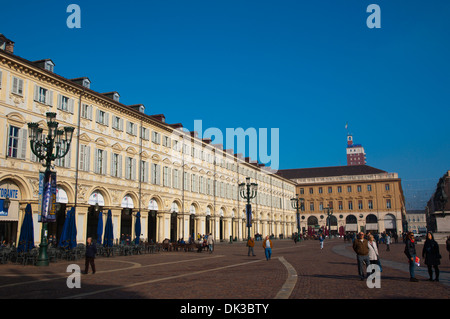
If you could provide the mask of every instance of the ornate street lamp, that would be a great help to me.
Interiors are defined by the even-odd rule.
[[[300,240],[300,208],[303,212],[304,208],[304,198],[299,198],[298,195],[297,193],[295,198],[291,198],[291,202],[292,208],[296,209],[297,213],[297,230],[298,228],[297,234],[298,238],[296,239]]]
[[[328,206],[327,207],[323,209],[327,211],[328,221],[328,225],[329,237],[331,240],[331,217],[333,214],[333,209]]]
[[[64,127],[63,130],[58,130],[59,123],[55,121],[56,113],[46,112],[48,130],[48,134],[45,138],[43,135],[43,129],[39,127],[39,123],[28,123],[29,134],[31,150],[38,160],[43,162],[43,166],[45,167],[44,180],[44,185],[47,185],[50,179],[52,162],[57,159],[65,157],[69,151],[74,129],[73,127]],[[41,240],[38,259],[36,265],[39,266],[49,266],[49,261],[47,251],[48,244],[47,237],[48,221],[42,220]]]
[[[255,198],[257,194],[257,189],[258,185],[255,183],[250,183],[250,177],[246,177],[246,183],[240,183],[239,186],[239,193],[242,198],[247,200],[246,210],[247,212],[247,221],[248,235],[248,239],[250,239],[250,235],[251,219],[251,199]]]

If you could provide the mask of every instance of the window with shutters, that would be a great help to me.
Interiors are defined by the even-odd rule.
[[[125,160],[125,167],[126,165],[125,172],[125,178],[131,180],[136,180],[136,159],[130,158],[131,157],[126,157]]]
[[[122,156],[118,154],[112,153],[111,160],[111,176],[121,178],[122,176]]]
[[[170,181],[171,183],[171,170],[170,168],[165,166],[164,168],[163,166],[163,186],[169,187],[171,186]]]
[[[73,113],[74,109],[74,100],[66,96],[59,94],[58,95],[58,101],[57,108],[60,110],[65,111],[71,113]]]
[[[0,71],[0,90],[2,87],[2,76],[3,74],[1,70]]]
[[[27,131],[26,129],[22,129],[12,125],[9,126],[9,131],[7,143],[8,146],[7,151],[7,157],[17,158],[21,159],[25,159],[26,153],[27,144],[28,140]]]
[[[64,157],[56,159],[54,164],[61,167],[70,168],[71,156],[71,145],[70,143],[68,152]],[[64,151],[65,153],[67,147],[67,143],[61,143],[60,154],[64,154]]]
[[[146,183],[148,182],[148,174],[149,176],[148,162],[147,162],[143,160],[141,162],[140,171],[141,169],[140,181]]]
[[[85,119],[92,120],[92,111],[93,109],[91,105],[85,104],[83,102],[81,109],[81,117]]]
[[[129,121],[127,123],[127,128],[126,132],[131,135],[136,136],[137,136],[137,124]]]
[[[51,106],[53,105],[53,92],[45,88],[35,85],[34,88],[34,101]]]
[[[160,141],[161,137],[159,133],[155,131],[152,131],[152,142],[156,144],[160,144],[161,143]]]
[[[95,173],[104,175],[106,174],[107,158],[107,153],[105,150],[97,149],[96,149],[94,161],[94,171]]]
[[[109,125],[109,115],[105,111],[98,109],[97,108],[96,121],[98,123],[107,126]]]
[[[160,165],[152,163],[151,166],[151,183],[155,185],[160,185]]]
[[[123,119],[114,115],[112,117],[112,128],[121,131],[123,131]]]
[[[81,146],[80,144],[79,160],[78,164],[79,166],[79,170],[88,172],[89,170],[90,172],[90,147],[82,144]]]
[[[18,78],[13,76],[12,90],[10,91],[14,94],[18,95],[23,96],[23,79]]]
[[[172,184],[173,188],[179,189],[179,171],[177,169],[173,169],[173,182]]]

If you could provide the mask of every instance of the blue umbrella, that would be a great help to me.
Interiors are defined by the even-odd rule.
[[[77,234],[76,226],[75,221],[75,209],[73,206],[69,212],[68,210],[64,223],[62,232],[59,243],[59,246],[65,249],[71,249],[77,246],[76,236]]]
[[[114,239],[113,232],[112,215],[111,210],[108,210],[106,223],[105,228],[104,236],[103,241],[103,246],[106,247],[113,247],[113,241]]]
[[[67,238],[67,229],[69,222],[69,216],[70,212],[71,211],[67,212],[63,226],[62,232],[58,243],[59,247],[67,249],[68,245]]]
[[[71,249],[75,248],[77,245],[77,232],[75,218],[75,209],[73,206],[70,211],[70,217],[68,226],[69,226],[67,230],[68,248]]]
[[[138,245],[140,240],[141,229],[141,225],[140,216],[141,218],[140,212],[137,212],[135,224],[135,234],[136,238],[135,239],[135,244]]]
[[[97,243],[101,245],[102,243],[103,225],[102,210],[101,212],[100,210],[98,219],[97,234]]]
[[[19,241],[17,249],[18,252],[26,252],[34,248],[34,231],[31,205],[27,204],[25,211],[25,214],[23,222],[21,228],[21,232],[19,237]]]

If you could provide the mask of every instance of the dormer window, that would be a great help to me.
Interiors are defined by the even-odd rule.
[[[49,60],[48,60],[46,61],[45,61],[44,65],[44,69],[48,71],[53,72],[54,70],[54,65],[55,67],[54,63]]]
[[[118,93],[114,93],[113,96],[113,100],[119,102],[120,97]]]

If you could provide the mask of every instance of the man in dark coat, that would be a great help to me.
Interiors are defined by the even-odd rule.
[[[90,236],[87,240],[85,259],[85,270],[84,274],[88,274],[89,264],[90,264],[92,269],[92,273],[95,274],[96,271],[95,266],[95,258],[97,251],[96,245],[92,243],[92,239]]]
[[[415,268],[416,264],[415,263],[416,255],[415,242],[414,235],[412,232],[408,232],[405,238],[405,248],[404,252],[407,257],[409,262],[410,280],[412,282],[417,282],[418,280],[415,276]]]
[[[423,247],[422,256],[425,260],[424,263],[427,265],[430,278],[429,281],[433,281],[432,275],[433,271],[432,272],[432,267],[434,267],[435,273],[435,281],[439,282],[439,268],[441,256],[439,250],[439,246],[435,240],[433,234],[428,231],[426,240]]]

